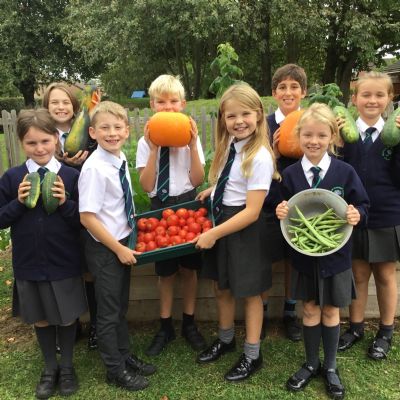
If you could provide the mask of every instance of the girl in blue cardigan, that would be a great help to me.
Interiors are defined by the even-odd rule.
[[[45,366],[36,389],[37,398],[46,399],[54,394],[58,383],[60,395],[70,395],[79,388],[72,361],[77,318],[86,311],[86,303],[82,281],[79,251],[79,240],[80,222],[78,208],[78,189],[77,185],[79,173],[74,169],[58,162],[54,156],[58,141],[58,133],[53,120],[46,109],[21,111],[17,121],[17,133],[28,160],[21,165],[10,169],[0,178],[0,230],[11,226],[12,254],[13,269],[15,281],[14,286],[13,313],[29,324],[34,324],[38,343],[43,355]],[[28,195],[31,184],[24,179],[28,173],[38,172],[42,179],[46,171],[57,172],[58,178],[52,189],[53,196],[59,200],[59,205],[55,212],[49,215],[44,209],[41,196],[34,208],[26,208],[24,201]],[[56,326],[58,331],[58,339],[61,351],[60,361],[56,355]]]
[[[339,323],[340,319],[339,311],[341,307],[349,305],[354,295],[354,289],[351,265],[351,243],[349,242],[338,251],[330,255],[319,257],[306,256],[294,250],[292,255],[293,275],[293,294],[297,300],[303,300],[303,332],[306,361],[298,371],[288,379],[286,386],[290,391],[298,391],[304,389],[311,379],[321,373],[324,377],[327,393],[336,399],[344,399],[345,389],[341,382],[336,365],[336,355],[340,329]],[[353,226],[365,220],[369,201],[365,190],[353,167],[331,156],[334,152],[334,143],[338,137],[338,127],[333,114],[327,105],[315,103],[303,114],[296,129],[299,136],[300,146],[304,154],[303,158],[283,171],[282,190],[284,198],[288,199],[297,193],[313,187],[329,190],[341,195],[349,204],[346,214],[347,222]],[[286,218],[289,210],[286,200],[276,207],[276,215],[280,220]],[[324,360],[322,366],[319,357],[319,346],[322,338]]]
[[[353,166],[365,187],[371,202],[371,207],[369,211],[368,224],[362,229],[356,229],[354,233],[353,268],[358,298],[350,305],[350,327],[341,337],[339,343],[339,350],[344,351],[364,337],[364,317],[368,294],[369,276],[374,275],[380,315],[380,324],[379,329],[367,352],[368,356],[375,360],[385,359],[390,349],[394,327],[394,320],[397,304],[396,263],[400,258],[400,144],[391,148],[384,145],[380,137],[385,122],[381,115],[393,97],[393,83],[388,75],[377,72],[369,72],[358,79],[352,100],[357,108],[359,116],[356,122],[360,133],[360,139],[354,144],[345,143],[343,149],[344,160]],[[400,116],[395,121],[400,128]]]

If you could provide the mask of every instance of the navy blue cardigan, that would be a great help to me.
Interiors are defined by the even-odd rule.
[[[282,195],[280,191],[280,182],[276,180],[272,180],[270,188],[264,203],[263,208],[267,213],[271,215],[275,218],[275,211],[276,207],[283,199]],[[267,121],[269,129],[269,138],[271,146],[273,142],[273,135],[280,126],[276,121],[275,116],[275,112],[267,116]],[[289,158],[284,156],[280,156],[277,160],[277,168],[280,174],[282,174],[283,170],[290,165],[294,164],[298,159]]]
[[[11,226],[12,258],[15,279],[38,281],[48,281],[59,280],[81,275],[79,243],[80,222],[78,204],[78,182],[79,172],[68,166],[62,165],[58,173],[64,183],[66,192],[70,193],[65,203],[57,208],[56,212],[50,215],[45,212],[40,196],[35,209],[29,209],[17,200],[17,196],[19,184],[28,171],[25,163],[19,166],[9,169],[0,179],[0,230]]]
[[[366,221],[369,204],[368,196],[356,172],[351,166],[340,160],[331,157],[331,163],[329,168],[321,182],[319,188],[333,191],[342,196],[347,202],[357,208],[361,216],[360,224]],[[295,269],[303,273],[312,276],[313,266],[317,264],[320,269],[321,276],[324,278],[331,276],[351,268],[352,264],[351,245],[351,239],[342,248],[333,254],[321,257],[312,257],[304,255],[292,249],[292,264]],[[311,188],[306,178],[301,163],[301,159],[297,162],[283,170],[282,193],[285,199],[288,199],[297,193]]]
[[[346,143],[342,151],[344,160],[353,166],[360,178],[369,196],[371,204],[369,211],[368,222],[368,228],[385,228],[400,225],[400,145],[390,148],[385,147],[382,142],[379,135],[366,154],[361,139],[357,142],[353,144]]]

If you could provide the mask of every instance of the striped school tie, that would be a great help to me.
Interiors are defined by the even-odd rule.
[[[230,171],[233,163],[236,152],[233,141],[230,146],[228,158],[220,176],[217,183],[212,202],[212,210],[215,222],[218,222],[222,215],[222,206],[223,196],[226,184],[229,178]]]
[[[169,147],[161,147],[160,153],[159,166],[159,170],[157,184],[157,196],[162,203],[168,198],[169,192]]]
[[[317,188],[319,185],[321,181],[320,173],[321,169],[320,167],[316,167],[312,166],[310,170],[311,170],[313,174],[312,187],[313,188]]]
[[[40,177],[40,183],[42,183],[45,175],[49,170],[48,168],[44,167],[39,167],[39,169],[37,171]]]
[[[131,227],[132,231],[128,239],[128,247],[132,250],[135,246],[135,231],[134,206],[131,189],[130,190],[129,182],[126,175],[127,171],[126,166],[126,161],[124,160],[121,166],[119,171],[119,175],[124,196],[125,204],[125,211],[127,218],[129,227]]]
[[[373,143],[372,139],[372,135],[376,130],[377,129],[373,127],[369,127],[365,132],[365,137],[363,141],[363,147],[367,152],[370,147],[371,147]]]

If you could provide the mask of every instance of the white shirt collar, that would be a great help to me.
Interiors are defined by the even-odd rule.
[[[126,157],[122,151],[120,151],[120,157],[118,157],[102,148],[99,144],[96,150],[101,158],[106,161],[110,163],[115,167],[119,169],[122,165],[123,161],[126,161]]]
[[[284,120],[286,117],[283,113],[279,107],[278,108],[275,112],[275,119],[277,124],[281,124]],[[297,109],[300,110],[300,107]]]
[[[61,163],[53,156],[50,160],[44,167],[48,169],[48,170],[52,172],[57,173],[61,167]],[[26,166],[30,174],[32,172],[36,172],[41,166],[31,159],[26,160]]]
[[[331,158],[327,152],[326,152],[317,166],[322,169],[321,170],[321,174],[325,174],[329,167],[330,166]],[[301,163],[304,171],[307,172],[314,166],[304,154]]]
[[[356,122],[358,128],[362,135],[362,138],[366,137],[365,136],[365,131],[371,126],[361,119],[359,116]],[[384,125],[384,121],[382,117],[380,117],[377,122],[372,126],[377,129],[378,133],[375,132],[372,136],[374,140],[374,135],[378,136],[377,135],[383,130]]]
[[[248,136],[250,137],[244,139],[237,142],[234,142],[234,146],[236,151],[236,153],[241,153],[243,149],[243,148],[248,142],[251,138],[251,136]]]

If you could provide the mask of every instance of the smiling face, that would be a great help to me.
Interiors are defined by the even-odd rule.
[[[357,93],[352,96],[352,101],[358,111],[360,116],[367,124],[371,126],[375,124],[385,110],[391,98],[388,88],[387,82],[383,79],[368,79],[359,84],[357,89]]]
[[[247,107],[239,102],[232,99],[225,102],[224,111],[224,119],[228,133],[233,136],[238,140],[242,140],[248,137],[254,133],[256,129],[260,117],[258,112]]]
[[[41,166],[45,166],[51,159],[54,155],[56,151],[56,147],[58,140],[57,134],[50,134],[43,131],[35,127],[30,127],[26,134],[24,136],[22,140],[22,147],[27,157],[31,159]]]
[[[89,128],[89,133],[92,138],[96,140],[100,147],[118,157],[119,157],[121,148],[129,136],[129,128],[124,120],[108,112],[97,112],[94,126]]]
[[[319,163],[333,141],[333,136],[330,128],[328,124],[310,118],[303,123],[300,129],[299,136],[299,141],[301,149],[312,164],[316,165]]]
[[[285,116],[291,112],[297,110],[300,106],[301,99],[305,97],[306,92],[302,90],[300,83],[295,80],[290,78],[286,78],[278,83],[276,89],[272,91],[272,95],[277,101],[280,109]]]
[[[73,105],[70,98],[66,92],[58,88],[54,88],[49,94],[49,98],[48,109],[50,114],[56,122],[57,128],[65,132],[70,130],[71,125],[71,121],[74,115],[73,110]]]
[[[186,101],[180,98],[179,94],[170,94],[166,93],[168,94],[163,94],[157,95],[150,101],[150,105],[153,111],[158,112],[162,111],[167,112],[181,112],[184,108],[186,104]]]

